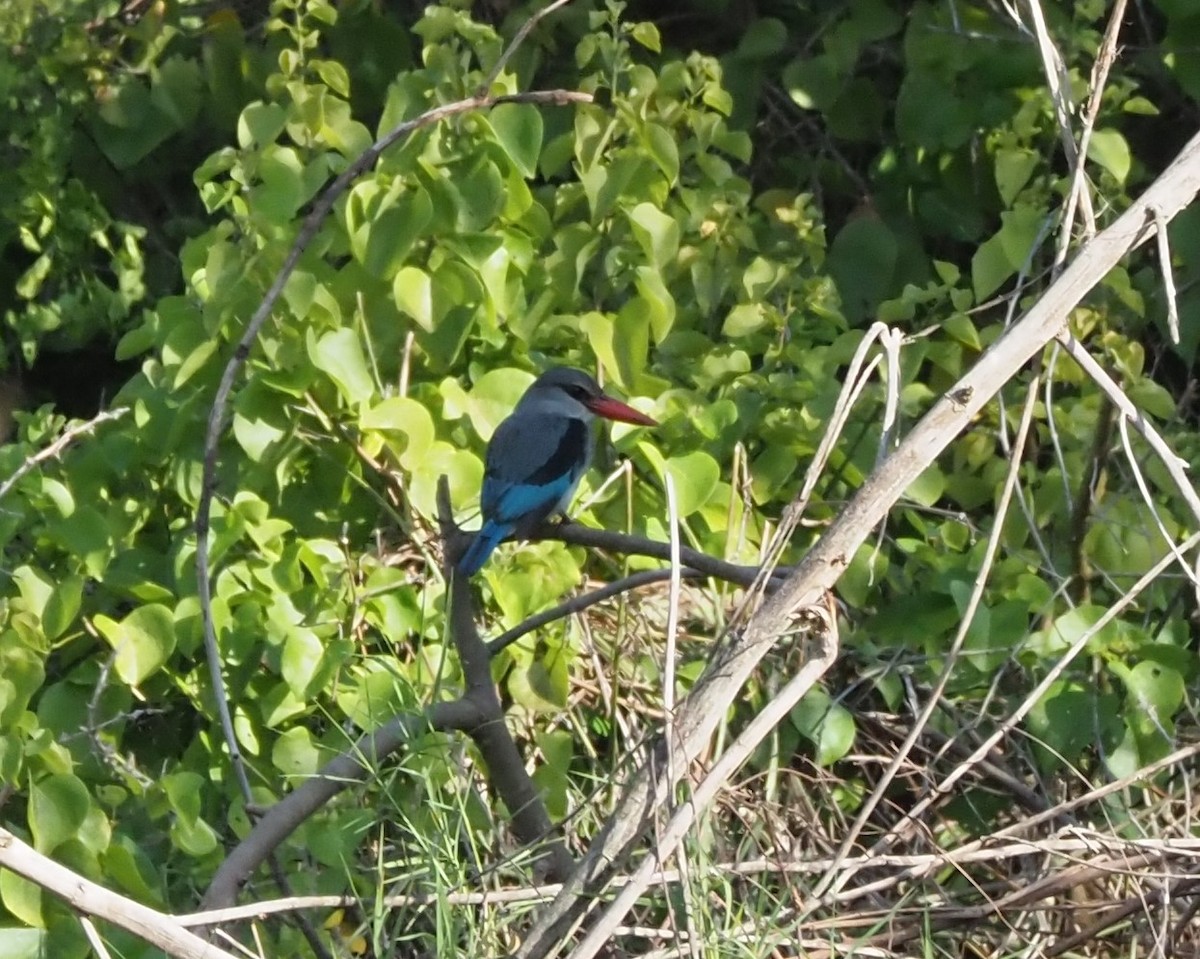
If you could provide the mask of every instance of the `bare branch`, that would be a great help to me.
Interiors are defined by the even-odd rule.
[[[517,626],[497,636],[487,644],[488,652],[493,657],[524,636],[550,623],[582,611],[617,595],[637,589],[643,586],[670,580],[674,572],[671,568],[641,571],[591,591],[573,597],[551,608],[529,618]],[[693,569],[684,569],[680,571],[681,578],[690,579],[705,578],[705,574]]]
[[[381,761],[416,737],[431,731],[466,730],[480,723],[484,717],[477,704],[465,699],[432,704],[422,713],[397,716],[385,725],[359,738],[351,748],[326,764],[317,774],[294,789],[267,810],[244,839],[232,850],[217,870],[202,900],[202,909],[228,908],[235,900],[238,888],[295,829],[341,791],[373,775]]]
[[[125,406],[111,410],[102,412],[87,422],[77,424],[67,429],[45,448],[30,456],[0,485],[0,499],[7,495],[20,480],[40,464],[58,456],[70,445],[82,436],[93,432],[102,423],[120,418],[130,411]]]
[[[0,827],[0,865],[66,901],[73,909],[85,915],[101,918],[129,931],[177,959],[235,959],[231,954],[220,949],[185,929],[174,919],[96,884],[40,853],[7,830]]]
[[[545,523],[530,536],[531,541],[551,540],[603,550],[607,550],[623,555],[641,555],[671,561],[671,543],[619,532],[588,527],[575,522]],[[750,587],[762,571],[764,567],[734,564],[681,545],[678,555],[683,568],[694,570],[700,574],[743,586]],[[790,570],[785,567],[774,570],[771,574],[773,579],[781,580]]]

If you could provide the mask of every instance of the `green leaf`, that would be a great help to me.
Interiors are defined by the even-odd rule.
[[[321,79],[332,91],[344,98],[350,98],[350,80],[348,72],[343,64],[335,60],[315,59],[310,61],[310,66],[314,68]]]
[[[844,707],[833,702],[825,690],[818,687],[812,690],[791,710],[790,719],[795,728],[816,747],[816,760],[819,766],[828,766],[845,756],[853,744],[856,732],[853,717]]]
[[[678,514],[682,518],[696,512],[708,504],[719,482],[720,468],[715,459],[707,453],[698,450],[667,459],[666,468],[675,485]]]
[[[1043,769],[1049,773],[1060,768],[1066,763],[1073,764],[1087,751],[1095,747],[1097,730],[1116,718],[1117,697],[1085,686],[1076,680],[1059,680],[1051,685],[1043,697],[1036,703],[1026,719],[1026,724],[1033,737],[1035,752]]]
[[[0,954],[9,959],[40,959],[44,954],[46,934],[42,929],[36,928],[2,927],[0,931]],[[0,879],[0,894],[9,910],[20,921],[27,921],[20,913],[9,905],[2,879]],[[35,898],[39,901],[36,910],[40,924],[40,888],[10,873],[6,873],[19,883],[24,883],[39,892]]]
[[[70,774],[55,774],[36,781],[30,788],[28,818],[35,848],[44,854],[50,854],[62,843],[75,839],[87,816],[90,806],[90,798],[87,788],[79,778]]]
[[[495,220],[506,204],[506,184],[496,164],[481,155],[465,173],[460,173],[452,180],[452,186],[456,190],[460,201],[456,207],[458,229],[463,232],[481,231],[493,228]]]
[[[266,148],[259,159],[257,171],[260,182],[251,190],[251,203],[255,212],[265,217],[269,223],[276,225],[288,224],[307,198],[303,161],[293,148],[274,145]]]
[[[1130,149],[1123,135],[1116,130],[1108,129],[1097,129],[1092,132],[1087,148],[1088,158],[1099,165],[1112,175],[1123,186],[1130,171],[1132,161]]]
[[[394,718],[405,705],[399,693],[398,678],[380,667],[358,678],[353,687],[338,694],[338,705],[349,720],[360,729],[367,730],[376,728]]]
[[[534,377],[526,371],[510,367],[500,367],[486,372],[476,381],[467,397],[467,412],[476,431],[484,440],[488,440],[500,422],[510,414],[517,402],[532,382]]]
[[[543,138],[543,122],[540,110],[535,105],[514,103],[497,105],[489,114],[489,121],[499,143],[524,177],[528,179],[535,176]]]
[[[0,897],[5,907],[12,916],[36,930],[40,936],[44,936],[45,923],[42,913],[42,896],[41,887],[6,869],[0,869]],[[42,954],[38,953],[38,959],[43,959]]]
[[[1030,635],[1023,649],[1036,653],[1042,659],[1056,658],[1096,624],[1104,614],[1104,608],[1094,604],[1082,604],[1058,617],[1046,628]],[[1094,652],[1099,652],[1120,639],[1120,628],[1116,622],[1110,622],[1089,639],[1087,647]]]
[[[393,281],[393,296],[398,307],[409,316],[423,329],[428,332],[433,330],[434,323],[433,310],[432,282],[430,276],[424,270],[410,266],[404,266],[397,272]]]
[[[359,427],[365,431],[375,431],[400,434],[407,439],[400,453],[400,463],[410,470],[415,468],[428,451],[435,438],[435,430],[432,418],[426,408],[417,401],[407,397],[389,397],[367,409],[359,418]]]
[[[650,262],[660,270],[674,261],[679,249],[679,227],[675,220],[650,203],[640,203],[628,215],[636,239]]]
[[[386,280],[392,278],[401,267],[416,240],[422,235],[432,218],[433,208],[428,192],[418,185],[407,190],[381,212],[367,227],[367,240],[362,257],[364,268],[373,275]]]
[[[291,627],[285,641],[281,658],[281,673],[293,694],[302,699],[308,695],[310,685],[318,673],[326,645],[312,630],[299,627]]]
[[[891,289],[899,255],[899,245],[895,235],[881,219],[870,214],[850,220],[833,241],[827,262],[828,271],[836,283],[847,316],[856,319],[871,317],[879,304]]]
[[[842,80],[839,69],[830,57],[822,55],[812,58],[796,58],[784,68],[781,77],[789,96],[802,110],[824,110],[834,102],[840,90]]]
[[[265,103],[258,101],[247,105],[243,110],[238,120],[237,135],[239,145],[244,149],[255,147],[262,147],[273,143],[285,128],[287,121],[287,111],[282,105],[275,103]]]
[[[115,650],[115,668],[122,681],[135,687],[161,668],[174,651],[176,642],[173,612],[162,604],[149,604],[135,609],[121,621],[115,621],[104,615],[97,615],[93,621],[96,628]]]
[[[332,378],[344,399],[354,407],[375,396],[374,382],[369,372],[358,334],[350,328],[341,328],[329,332],[317,339],[311,328],[307,333],[308,353],[313,364]]]
[[[81,607],[84,580],[75,574],[63,577],[49,598],[43,611],[42,620],[43,629],[47,638],[53,640],[59,638],[74,622]]]
[[[645,127],[645,146],[666,179],[669,185],[674,186],[678,178],[680,165],[678,146],[675,136],[665,127],[656,123],[647,123]]]
[[[622,385],[629,389],[635,389],[639,379],[644,371],[649,353],[652,309],[642,297],[638,296],[629,300],[621,309],[614,321],[612,348],[616,366],[613,371]]]
[[[1185,696],[1185,683],[1179,672],[1155,661],[1145,660],[1138,663],[1130,670],[1117,670],[1130,695],[1131,705],[1136,709],[1143,712],[1154,722],[1161,723],[1168,721],[1181,706]]]
[[[156,867],[147,854],[129,836],[118,834],[100,856],[106,876],[110,877],[127,893],[137,898],[140,902],[162,908],[164,904],[156,873]]]
[[[219,848],[219,841],[213,829],[202,819],[187,820],[176,819],[171,822],[169,833],[172,843],[185,854],[197,858],[205,858]]]
[[[9,630],[0,635],[0,729],[18,722],[31,701],[45,682],[45,671],[43,656],[25,644],[14,630]],[[0,744],[4,738],[0,736]]]
[[[562,656],[556,656],[548,665],[545,661],[537,660],[524,667],[517,667],[511,670],[507,678],[507,688],[515,703],[533,711],[559,710],[566,706],[569,689],[568,676]]]
[[[321,754],[314,743],[308,730],[302,727],[294,727],[281,735],[275,742],[272,749],[272,763],[286,777],[310,777],[319,771],[321,764]]]
[[[997,233],[980,245],[972,259],[972,283],[976,301],[981,302],[997,290],[1028,263],[1045,221],[1045,213],[1032,207],[1018,207],[1001,215],[1003,225]]]
[[[634,40],[647,49],[657,53],[661,52],[661,40],[657,26],[651,22],[638,22],[631,27],[630,34]]]
[[[977,352],[982,349],[982,342],[974,324],[969,315],[962,313],[953,313],[944,321],[944,328],[949,335],[959,342]]]
[[[737,60],[752,61],[766,60],[783,50],[787,43],[788,33],[786,25],[780,20],[773,17],[761,17],[754,20],[742,31],[740,40],[733,55]]]
[[[936,465],[932,465],[922,472],[910,485],[904,493],[907,498],[925,507],[931,507],[941,498],[946,486],[945,476]]]
[[[563,819],[570,811],[569,797],[570,771],[574,753],[574,737],[566,730],[553,730],[537,735],[537,744],[543,760],[534,772],[533,779],[552,818],[556,821]]]
[[[1011,205],[1028,181],[1033,172],[1042,161],[1041,154],[1027,148],[1005,148],[997,150],[995,158],[995,181],[1002,200],[1006,206]]]

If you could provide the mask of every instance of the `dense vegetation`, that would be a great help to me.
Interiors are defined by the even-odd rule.
[[[1101,84],[1093,72],[1111,10],[1098,0],[1044,4],[1075,139],[1088,129],[1076,223],[1061,226],[1076,177],[1028,8],[1015,20],[1004,3],[867,0],[659,5],[576,0],[537,23],[490,92],[562,89],[592,94],[593,103],[550,106],[511,102],[422,127],[358,177],[307,245],[236,381],[219,449],[211,532],[213,614],[233,721],[257,807],[267,807],[372,727],[452,695],[462,677],[446,628],[436,483],[445,475],[460,522],[473,526],[485,441],[538,370],[561,363],[590,369],[662,423],[656,431],[614,429],[572,512],[584,524],[667,540],[666,477],[672,478],[684,545],[739,563],[757,564],[804,484],[858,346],[878,322],[896,332],[895,352],[861,392],[781,562],[799,559],[897,440],[1053,281],[1060,261],[1150,184],[1200,126],[1200,15],[1189,0],[1154,0],[1125,10],[1117,62]],[[253,817],[231,767],[204,649],[194,521],[204,490],[205,428],[224,369],[323,189],[380,135],[423,111],[473,95],[531,9],[284,0],[263,4],[30,0],[0,8],[0,305],[14,433],[0,454],[0,578],[0,822],[43,853],[107,887],[170,913],[191,910]],[[993,523],[1029,381],[1014,379],[906,494],[837,582],[842,658],[760,750],[688,846],[693,865],[830,856],[939,680],[993,536],[1001,548],[917,750],[862,833],[864,850],[1020,704],[1066,649],[1200,522],[1159,461],[1074,361],[1049,348],[1013,507],[1000,527]],[[429,731],[305,822],[277,852],[293,894],[354,894],[360,907],[311,915],[332,954],[501,954],[520,931],[515,916],[480,907],[384,908],[383,895],[462,892],[529,883],[479,758],[460,736]],[[1196,739],[1195,579],[1185,558],[1104,625],[997,752],[926,819],[937,843],[965,842],[1135,772]],[[549,813],[578,847],[603,823],[618,785],[661,716],[666,587],[629,595],[549,625],[498,652],[491,670]],[[1070,328],[1190,466],[1200,466],[1194,368],[1200,337],[1200,207],[1171,223],[1180,338],[1171,343],[1161,265],[1151,244],[1114,269],[1070,317]],[[643,901],[638,926],[668,926],[687,910],[710,953],[759,952],[791,937],[802,883],[772,874],[695,876],[699,896]],[[495,636],[595,581],[660,563],[548,541],[501,548],[477,581],[485,632]],[[87,956],[91,947],[73,912],[33,883],[0,870],[0,955]],[[1102,825],[1118,836],[1177,836],[1187,763],[1050,825]],[[686,693],[743,595],[713,578],[685,588],[677,679]],[[801,654],[785,642],[729,711],[723,742],[771,697]],[[302,931],[279,919],[260,926],[264,955],[311,955]],[[955,950],[960,927],[934,920],[917,927],[927,949]],[[114,956],[158,955],[134,936],[103,926]],[[871,905],[881,911],[932,903],[915,884]],[[30,465],[70,425],[104,409],[112,414]],[[980,891],[962,875],[937,875],[948,901]],[[246,898],[281,896],[263,870]]]

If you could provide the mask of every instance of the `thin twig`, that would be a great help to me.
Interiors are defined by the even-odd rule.
[[[585,610],[614,596],[635,590],[643,586],[670,580],[675,572],[671,567],[637,572],[589,592],[575,596],[527,619],[518,625],[494,638],[487,644],[489,653],[493,657],[524,636],[550,623]],[[682,579],[706,579],[706,574],[692,568],[685,568],[679,571]]]
[[[544,523],[529,536],[530,541],[554,540],[569,544],[611,551],[624,555],[641,555],[671,561],[671,543],[624,533],[585,526],[576,522]],[[769,579],[782,579],[790,569],[786,567],[775,569],[767,574],[764,567],[733,564],[685,546],[680,546],[679,557],[681,565],[711,577],[744,586],[751,586],[761,575],[767,575]]]
[[[18,482],[40,464],[58,456],[70,445],[83,435],[93,432],[97,427],[105,422],[118,419],[130,411],[126,406],[102,412],[87,422],[77,424],[68,428],[48,446],[26,458],[10,476],[0,486],[0,499],[7,495]]]
[[[1115,59],[1121,25],[1127,0],[1117,0],[1111,13],[1104,37],[1093,66],[1089,88],[1089,96],[1073,166],[1071,186],[1061,226],[1055,260],[1055,271],[1059,269],[1066,259],[1070,243],[1076,207],[1082,195],[1085,211],[1085,235],[1088,240],[1095,234],[1095,224],[1090,211],[1085,168],[1090,140],[1102,101],[1108,74]]]
[[[1153,212],[1155,222],[1158,259],[1162,278],[1164,296],[1166,303],[1168,333],[1172,343],[1178,347],[1180,343],[1179,315],[1167,225],[1156,208]]]
[[[1066,351],[1114,404],[1122,416],[1127,417],[1159,457],[1168,474],[1174,482],[1177,491],[1188,505],[1197,521],[1200,522],[1200,496],[1186,474],[1188,463],[1172,451],[1161,435],[1120,387],[1072,334],[1064,330],[1057,338]]]

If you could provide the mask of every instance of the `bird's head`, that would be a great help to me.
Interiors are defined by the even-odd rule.
[[[592,377],[580,370],[566,367],[558,367],[547,371],[537,378],[531,386],[521,402],[535,402],[548,408],[555,409],[568,416],[578,416],[590,413],[607,419],[645,426],[658,426],[655,420],[622,402],[604,393]]]

